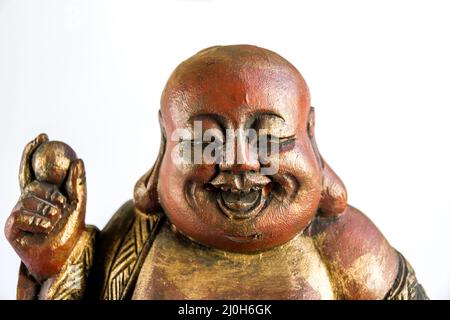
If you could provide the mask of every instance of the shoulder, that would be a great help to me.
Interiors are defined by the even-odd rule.
[[[135,218],[134,207],[133,201],[129,200],[122,205],[115,213],[108,222],[102,230],[101,235],[102,238],[108,238],[108,243],[111,243],[111,238],[120,237],[126,232],[129,227],[133,222]]]
[[[130,200],[120,207],[100,233],[98,237],[98,243],[95,249],[94,274],[91,278],[90,288],[93,298],[112,299],[124,299],[133,285],[136,274],[139,270],[142,258],[146,253],[156,233],[156,229],[163,217],[162,213],[142,214],[135,209],[134,202]]]
[[[309,231],[323,260],[327,266],[336,292],[341,299],[382,299],[392,287],[397,276],[399,267],[399,256],[396,250],[392,248],[382,234],[368,217],[355,208],[350,206],[339,216],[330,218],[324,217],[318,217],[312,222]]]

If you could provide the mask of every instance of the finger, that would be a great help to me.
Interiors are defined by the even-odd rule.
[[[72,162],[70,167],[66,183],[66,191],[68,196],[68,200],[69,204],[73,207],[77,215],[79,214],[81,220],[84,220],[84,213],[86,205],[86,194],[87,196],[86,186],[85,169],[83,161],[81,159],[77,159]]]
[[[19,170],[19,184],[22,191],[26,186],[28,184],[33,180],[34,175],[32,171],[31,162],[31,157],[33,153],[37,148],[40,145],[44,142],[48,141],[48,137],[45,133],[37,135],[37,137],[26,145],[23,152]]]
[[[61,215],[62,210],[58,206],[53,203],[46,200],[38,197],[34,195],[31,195],[22,199],[16,208],[23,210],[30,211],[48,218],[52,221],[58,220]]]
[[[52,230],[54,225],[51,220],[35,212],[23,209],[15,212],[15,223],[14,221],[15,226],[18,230],[33,233],[41,233],[48,234]]]
[[[50,195],[49,199],[51,203],[59,205],[62,209],[63,208],[66,206],[67,201],[65,196],[61,194],[58,190],[54,190]]]
[[[26,186],[22,194],[22,199],[33,196],[35,196],[43,200],[45,200],[57,206],[62,209],[66,206],[67,200],[65,196],[63,195],[55,185],[39,182],[35,180]]]

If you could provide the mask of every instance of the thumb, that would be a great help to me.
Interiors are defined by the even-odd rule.
[[[80,215],[80,219],[84,220],[84,216],[86,207],[87,194],[86,185],[85,169],[83,161],[81,159],[73,160],[69,169],[65,186],[66,191],[68,198],[68,202],[73,209],[74,207],[75,214]]]

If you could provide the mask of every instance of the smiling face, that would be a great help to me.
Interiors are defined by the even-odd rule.
[[[252,252],[264,250],[287,242],[304,229],[317,212],[321,191],[321,171],[308,134],[309,96],[307,86],[299,72],[288,62],[273,52],[253,46],[226,46],[206,49],[182,63],[174,72],[168,82],[162,96],[161,105],[161,122],[165,132],[167,143],[159,174],[158,191],[160,202],[171,223],[184,235],[202,244],[224,250],[240,252]],[[210,140],[220,146],[212,153],[218,161],[209,161],[203,156],[196,156],[196,147],[205,152]],[[194,161],[175,161],[174,156],[191,148]],[[227,150],[224,157],[218,157],[219,150]],[[253,137],[248,138],[247,132],[257,132]]]

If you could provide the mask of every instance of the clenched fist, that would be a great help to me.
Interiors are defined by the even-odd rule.
[[[27,145],[23,152],[19,175],[21,195],[6,223],[5,230],[5,235],[30,273],[37,281],[41,282],[55,275],[60,271],[85,228],[86,189],[84,164],[82,160],[77,158],[75,152],[67,145],[61,142],[49,141],[45,134],[41,134]]]

